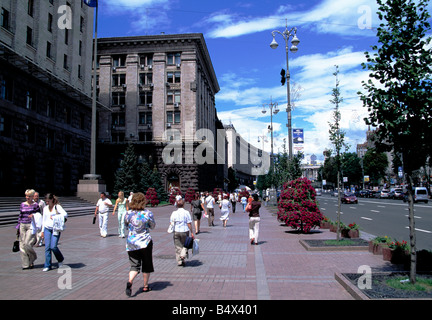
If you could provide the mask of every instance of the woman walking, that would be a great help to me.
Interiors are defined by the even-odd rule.
[[[191,217],[189,211],[184,209],[184,200],[182,199],[176,202],[178,209],[172,213],[170,218],[170,222],[173,226],[173,237],[175,248],[176,258],[178,266],[185,266],[185,261],[187,254],[187,249],[184,248],[184,243],[189,235],[189,230],[193,239],[194,235],[192,230]]]
[[[192,212],[195,229],[195,234],[198,234],[200,231],[200,220],[202,216],[202,212],[204,209],[204,205],[200,198],[200,197],[199,192],[195,193],[194,200],[191,201],[191,212]]]
[[[229,219],[229,214],[230,202],[228,199],[228,195],[224,195],[224,197],[220,204],[221,214],[220,220],[224,221],[223,222],[223,227],[225,228]]]
[[[251,203],[250,202],[251,207],[249,211],[249,236],[251,245],[258,245],[259,227],[260,217],[259,213],[259,209],[261,206],[261,202],[258,201],[258,196],[257,194],[253,194],[253,199]]]
[[[25,192],[26,201],[20,204],[20,213],[18,219],[18,223],[16,227],[17,231],[19,234],[19,245],[21,258],[22,268],[23,270],[28,269],[32,269],[34,266],[34,262],[37,258],[37,254],[33,248],[33,246],[36,242],[36,231],[34,219],[34,214],[40,211],[39,205],[35,203],[33,199],[35,191],[32,189],[27,189]]]
[[[123,190],[118,192],[118,197],[115,204],[112,215],[114,216],[117,208],[118,208],[118,231],[119,237],[123,238],[125,237],[124,230],[125,232],[124,216],[126,213],[126,208],[128,204],[128,199],[124,198],[124,194]]]
[[[126,248],[128,255],[130,264],[129,279],[126,286],[126,295],[131,297],[131,290],[133,282],[138,273],[142,270],[144,283],[143,292],[152,291],[148,284],[150,273],[154,272],[152,257],[152,253],[153,243],[150,234],[150,229],[154,229],[156,224],[154,218],[153,213],[145,208],[147,200],[143,193],[137,192],[139,193],[134,193],[132,200],[129,204],[129,210],[126,214],[124,220],[129,232],[126,243]]]
[[[52,269],[52,254],[53,252],[58,262],[59,269],[63,264],[64,258],[61,252],[58,247],[58,242],[62,231],[64,227],[64,222],[67,217],[67,213],[60,205],[56,196],[50,193],[49,192],[46,196],[47,205],[44,207],[42,221],[42,231],[41,235],[45,242],[45,262],[43,270],[44,272],[48,271]]]

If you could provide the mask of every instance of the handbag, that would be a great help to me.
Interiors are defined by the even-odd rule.
[[[249,202],[246,207],[245,210],[245,211],[249,212],[252,208],[251,202]]]
[[[17,238],[13,243],[12,252],[18,252],[20,250],[19,247],[19,243],[18,236]]]
[[[188,236],[188,238],[187,236],[185,242],[183,246],[185,246],[183,247],[187,249],[191,249],[193,248],[193,244],[194,240],[193,242],[194,239],[193,238]]]
[[[173,233],[174,229],[174,224],[170,223],[170,224],[167,230],[168,233]]]

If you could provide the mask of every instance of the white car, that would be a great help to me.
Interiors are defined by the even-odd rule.
[[[321,196],[322,194],[321,189],[317,188],[315,189],[316,193],[317,196]]]

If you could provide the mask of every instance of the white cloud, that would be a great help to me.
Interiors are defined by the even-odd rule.
[[[330,33],[351,36],[355,35],[368,36],[374,36],[375,34],[369,30],[378,23],[378,19],[375,14],[377,7],[375,0],[354,0],[350,1],[342,0],[325,0],[313,8],[308,11],[295,11],[294,6],[280,6],[273,15],[257,17],[241,17],[236,14],[232,14],[225,12],[216,13],[207,18],[205,22],[215,26],[207,35],[211,38],[231,38],[278,28],[280,27],[280,21],[288,20],[296,24],[297,27],[303,26],[314,30],[319,33]]]

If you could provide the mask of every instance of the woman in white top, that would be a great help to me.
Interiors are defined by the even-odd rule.
[[[224,221],[223,222],[223,227],[226,227],[227,223],[227,222],[229,219],[229,214],[230,202],[227,195],[225,195],[219,206],[221,210],[221,215],[220,220]]]
[[[189,230],[193,239],[194,235],[192,229],[192,220],[189,211],[184,209],[184,200],[182,199],[176,202],[177,210],[172,213],[170,219],[170,223],[173,224],[173,237],[175,248],[176,258],[178,266],[185,266],[185,260],[187,253],[187,249],[184,248],[184,244],[188,235],[189,237]]]
[[[125,227],[124,219],[127,209],[128,205],[128,201],[129,200],[124,197],[124,193],[123,191],[119,191],[117,200],[116,200],[112,215],[114,216],[117,208],[118,210],[118,229],[119,237],[124,238],[125,236],[125,231],[124,233]]]
[[[44,238],[45,244],[45,262],[43,271],[48,271],[52,269],[52,254],[53,252],[58,262],[59,269],[63,264],[64,258],[61,252],[58,247],[58,243],[61,233],[64,228],[65,219],[67,218],[67,214],[65,210],[60,205],[56,196],[50,193],[49,192],[46,196],[47,205],[44,207],[42,221],[42,230],[41,237]]]

